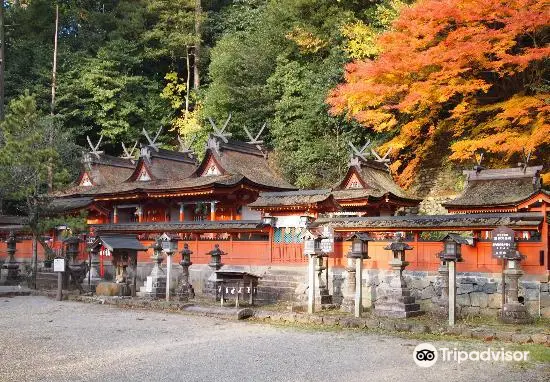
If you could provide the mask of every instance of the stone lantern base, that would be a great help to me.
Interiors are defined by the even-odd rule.
[[[502,321],[506,323],[517,324],[528,324],[533,322],[533,318],[529,314],[526,307],[522,304],[518,302],[510,302],[505,304],[503,308],[501,317]]]
[[[420,309],[420,305],[415,302],[415,298],[411,296],[410,290],[407,288],[391,288],[382,296],[376,301],[374,311],[376,315],[383,317],[405,318],[417,316],[424,313]]]

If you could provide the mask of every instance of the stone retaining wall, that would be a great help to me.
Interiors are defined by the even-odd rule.
[[[484,315],[495,316],[499,313],[502,299],[500,274],[468,273],[457,273],[457,314],[463,317]],[[434,311],[438,309],[442,291],[441,276],[436,272],[405,272],[404,277],[413,295],[424,311]],[[541,316],[550,317],[550,302],[549,283],[536,280],[522,279],[520,283],[519,295],[523,298],[530,313],[534,316],[539,317],[539,305]],[[388,284],[392,276],[391,272],[376,270],[364,270],[363,279],[363,302],[365,307],[372,307]],[[347,273],[334,271],[333,276],[333,290],[337,292],[342,289]]]

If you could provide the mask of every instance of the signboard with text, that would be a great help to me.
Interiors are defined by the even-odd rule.
[[[512,229],[505,227],[500,227],[492,231],[492,254],[494,258],[498,258],[500,259],[508,256],[508,253],[514,248],[515,242],[514,232]]]
[[[65,259],[63,258],[55,258],[54,261],[54,272],[64,272],[65,270]]]

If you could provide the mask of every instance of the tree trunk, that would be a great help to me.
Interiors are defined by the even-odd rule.
[[[0,44],[1,42],[0,51],[0,120],[4,120],[4,114],[5,92],[4,94],[5,76],[4,72],[5,66],[5,49],[4,18],[4,6],[2,2],[0,5]]]
[[[194,62],[193,66],[194,70],[193,81],[193,87],[195,90],[199,88],[200,84],[200,70],[199,66],[200,62],[201,38],[202,10],[201,4],[201,0],[195,0],[195,36],[196,40],[194,48]]]
[[[59,6],[56,4],[55,27],[54,43],[53,62],[52,76],[51,99],[50,111],[52,117],[54,116],[55,108],[56,82],[57,60],[58,25],[59,19]],[[47,173],[48,177],[48,191],[51,192],[53,191],[53,161],[54,160],[50,159],[48,165]],[[53,145],[53,132],[54,128],[53,123],[53,118],[52,118],[49,135],[49,144],[51,148]]]
[[[32,258],[33,266],[32,264],[33,272],[33,289],[37,289],[37,284],[36,280],[37,280],[38,259],[37,240],[38,236],[35,232],[32,235]]]
[[[189,104],[190,84],[190,74],[191,76],[190,60],[189,47],[187,47],[186,50],[186,58],[187,72],[186,87],[185,106],[185,110],[184,119],[188,119],[189,108]]]

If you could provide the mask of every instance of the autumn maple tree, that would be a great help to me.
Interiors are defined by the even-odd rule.
[[[544,1],[530,0],[484,0],[425,0],[403,10],[390,31],[380,36],[377,42],[380,53],[376,59],[357,61],[347,64],[345,82],[332,91],[328,99],[332,113],[345,115],[388,138],[384,146],[392,146],[397,159],[392,166],[398,173],[402,184],[409,185],[420,166],[440,163],[443,156],[455,161],[469,161],[477,150],[485,150],[494,165],[512,164],[519,159],[523,149],[532,150],[537,162],[543,163],[548,172],[550,141],[550,94],[549,73],[550,8]]]

